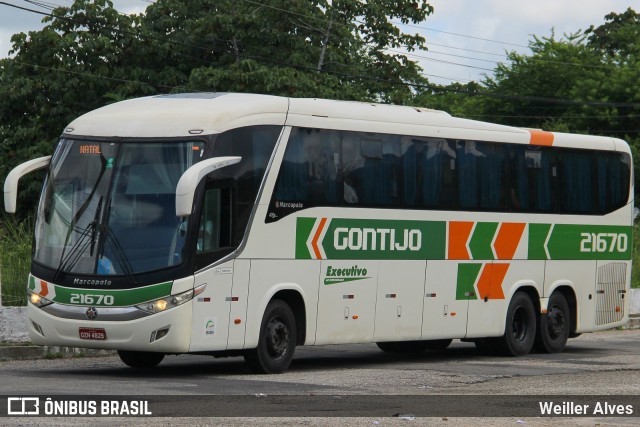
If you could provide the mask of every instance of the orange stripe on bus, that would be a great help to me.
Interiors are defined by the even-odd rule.
[[[455,259],[468,260],[470,257],[466,245],[474,224],[473,222],[462,222],[450,221],[449,226],[448,253],[448,259]]]
[[[320,236],[327,220],[327,218],[322,218],[314,236],[312,240],[312,246],[317,260],[318,259],[322,259],[321,253],[317,245]]]
[[[502,223],[495,240],[494,247],[497,259],[513,259],[514,255],[519,243],[525,227],[525,223]]]
[[[40,296],[44,297],[48,295],[49,291],[47,282],[43,281],[41,281],[41,289]]]
[[[552,146],[554,139],[554,133],[538,130],[528,130],[530,134],[530,139],[529,144],[533,145],[544,146]]]
[[[488,298],[489,299],[505,299],[502,288],[502,284],[508,270],[510,264],[506,263],[501,263],[495,264],[489,263],[484,266],[478,281],[477,287],[480,299]]]

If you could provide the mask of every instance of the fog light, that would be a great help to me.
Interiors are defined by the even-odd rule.
[[[153,342],[160,339],[164,337],[168,334],[170,327],[171,326],[167,326],[152,332],[150,338],[150,342]]]

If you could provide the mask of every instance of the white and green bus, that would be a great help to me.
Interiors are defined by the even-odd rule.
[[[154,367],[167,354],[243,355],[255,372],[278,373],[290,367],[296,345],[376,342],[383,351],[404,353],[446,348],[454,338],[474,342],[481,351],[516,356],[538,351],[560,352],[572,336],[626,324],[631,270],[633,187],[630,147],[619,139],[528,130],[462,119],[438,111],[401,106],[243,94],[203,93],[153,96],[116,103],[85,114],[67,126],[53,155],[16,166],[4,186],[6,211],[15,212],[19,177],[37,168],[49,168],[37,211],[28,308],[30,339],[37,344],[112,349],[131,367]]]

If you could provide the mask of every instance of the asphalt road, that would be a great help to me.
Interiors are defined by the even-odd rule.
[[[406,399],[445,395],[469,395],[482,396],[505,395],[515,402],[520,395],[575,395],[640,396],[640,330],[624,330],[586,334],[570,341],[565,351],[559,354],[533,354],[520,358],[489,357],[480,355],[472,344],[455,341],[446,351],[425,353],[419,356],[399,356],[382,353],[375,345],[351,345],[298,348],[289,372],[279,375],[252,375],[240,358],[215,359],[205,356],[167,356],[157,370],[142,373],[125,367],[117,357],[81,358],[0,362],[0,395],[162,395],[184,407],[193,406],[194,413],[202,409],[202,401],[197,398],[208,395],[239,396],[333,396],[337,398],[367,398],[374,405],[399,396]],[[244,425],[257,423],[268,425],[403,425],[407,423],[426,424],[467,425],[472,419],[446,417],[430,418],[392,417],[393,413],[375,411],[375,417],[340,418],[171,418],[172,425]],[[638,425],[640,419],[599,417],[559,419],[506,417],[494,419],[474,419],[472,424],[535,425],[571,424],[576,425]],[[45,418],[31,419],[3,418],[0,424],[15,425],[53,424],[86,425],[87,420],[78,418],[57,419]],[[137,418],[136,425],[155,425],[166,423],[166,418]],[[124,424],[130,422],[125,419],[103,419],[92,419],[91,425]],[[255,411],[248,410],[245,415],[256,416]],[[304,410],[298,410],[295,415],[304,415]],[[640,405],[634,414],[640,415]]]

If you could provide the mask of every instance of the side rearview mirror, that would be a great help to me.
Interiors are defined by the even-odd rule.
[[[180,178],[176,188],[176,215],[180,218],[191,214],[195,190],[199,183],[206,175],[215,170],[231,165],[235,164],[240,162],[242,158],[237,156],[230,156],[226,157],[218,157],[204,160],[193,165],[184,172]]]
[[[4,184],[4,201],[5,211],[8,213],[15,213],[16,211],[17,204],[18,182],[21,177],[35,170],[47,167],[51,161],[51,156],[45,156],[28,161],[17,166],[8,174]]]

